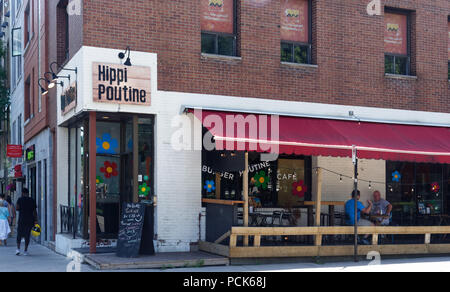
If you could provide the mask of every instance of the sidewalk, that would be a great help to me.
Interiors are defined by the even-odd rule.
[[[350,262],[337,262],[320,264],[303,262],[299,263],[260,265],[230,266],[211,267],[151,270],[130,270],[126,272],[143,272],[147,271],[158,272],[450,272],[450,257],[396,259],[381,259],[380,265],[369,265],[370,261],[363,261],[358,263]],[[0,272],[65,272],[71,260],[57,254],[45,247],[34,243],[29,248],[30,256],[16,256],[15,253],[16,248],[15,243],[15,239],[8,239],[8,247],[0,246]],[[98,272],[87,265],[81,265],[81,272]]]
[[[65,272],[67,267],[71,260],[55,253],[49,249],[41,245],[31,242],[29,249],[29,256],[15,256],[16,246],[16,241],[13,237],[8,240],[8,246],[0,246],[0,272]],[[92,269],[86,265],[82,265],[81,271],[92,271]],[[24,243],[22,243],[21,251],[23,254]]]

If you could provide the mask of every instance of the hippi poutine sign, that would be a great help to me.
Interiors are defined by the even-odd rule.
[[[109,64],[93,63],[93,98],[94,102],[121,104],[134,105],[142,105],[151,106],[151,70],[149,67],[131,66],[126,66],[114,64]]]

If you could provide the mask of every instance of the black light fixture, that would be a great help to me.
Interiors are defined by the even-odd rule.
[[[130,47],[127,47],[125,51],[126,52],[123,52],[119,53],[118,58],[119,56],[119,59],[123,60],[125,57],[128,52],[128,56],[124,64],[126,66],[132,66],[130,58],[130,54],[131,52]]]
[[[48,94],[48,90],[44,88],[41,84],[41,80],[42,81],[48,82],[46,83],[49,84],[47,79],[45,78],[41,78],[38,80],[38,84],[41,90],[41,94],[43,95],[47,95]]]
[[[49,69],[50,67],[50,72],[45,73],[51,74],[51,82],[52,82],[56,83],[59,78],[64,78],[69,79],[69,84],[70,82],[70,75],[66,76],[59,76],[55,73],[59,70],[60,71],[66,70],[64,71],[70,71],[75,72],[76,75],[77,73],[77,68],[73,69],[70,68],[60,67],[57,62],[54,62],[50,64]],[[54,65],[57,65],[56,70],[53,69]]]

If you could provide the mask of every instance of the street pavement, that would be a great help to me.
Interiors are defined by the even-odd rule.
[[[384,261],[382,257],[378,265],[369,265],[373,262],[363,261],[358,263],[350,262],[331,262],[319,264],[315,263],[299,263],[256,265],[210,267],[156,270],[132,270],[127,272],[143,272],[147,271],[152,272],[450,272],[450,257],[436,257],[432,258],[386,259]],[[9,239],[7,247],[0,246],[0,272],[66,272],[68,267],[74,267],[83,272],[98,272],[87,265],[74,266],[70,259],[57,254],[45,247],[34,243],[29,248],[30,256],[16,256],[15,253],[16,248],[14,239]]]

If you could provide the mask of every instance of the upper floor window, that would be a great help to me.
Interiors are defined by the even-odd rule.
[[[57,7],[57,63],[61,65],[65,63],[69,56],[69,16],[67,12],[68,0],[60,0]]]
[[[386,11],[384,18],[384,37],[385,59],[385,73],[389,74],[408,75],[410,74],[410,39],[410,17],[408,13]]]
[[[214,54],[232,56],[236,56],[236,5],[235,0],[200,0],[201,6],[201,47],[202,53]]]
[[[311,0],[281,0],[281,61],[286,62],[310,64],[311,62]]]
[[[32,19],[31,10],[32,12],[31,5],[29,5],[33,3],[30,2],[25,10],[24,15],[24,46],[26,46],[30,40],[32,36]]]

